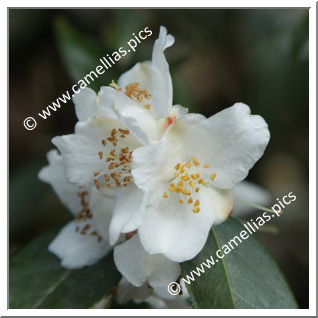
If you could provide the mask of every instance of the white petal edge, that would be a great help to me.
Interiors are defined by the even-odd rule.
[[[137,233],[132,238],[114,248],[114,260],[117,268],[126,279],[134,286],[139,287],[147,282],[152,287],[167,287],[170,282],[175,280],[180,276],[181,272],[179,264],[169,260],[162,255],[157,254],[153,255],[148,254],[141,245]]]
[[[87,235],[83,235],[76,233],[75,228],[75,222],[70,222],[62,229],[54,240],[50,244],[48,248],[49,251],[54,254],[61,259],[61,266],[68,269],[77,269],[97,263],[100,259],[104,257],[112,250],[112,246],[111,246],[104,240],[98,241],[96,236]]]
[[[152,94],[153,102],[153,106],[158,117],[168,117],[170,110],[172,106],[172,93],[173,95],[172,86],[172,82],[169,70],[169,66],[164,55],[165,49],[173,45],[174,41],[174,37],[167,33],[167,29],[162,26],[160,27],[159,38],[155,42],[153,50],[152,59],[152,76],[153,90]]]

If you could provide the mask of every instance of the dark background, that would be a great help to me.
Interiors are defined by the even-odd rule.
[[[90,86],[98,91],[100,85],[107,85],[136,63],[151,58],[152,46],[158,35],[160,25],[164,25],[176,39],[174,46],[166,50],[174,87],[174,103],[188,107],[193,112],[199,112],[209,116],[240,101],[249,105],[253,113],[262,115],[269,125],[271,140],[264,155],[249,174],[248,179],[264,187],[273,194],[273,202],[292,191],[298,198],[287,207],[284,214],[272,224],[278,231],[259,232],[258,236],[278,263],[294,292],[300,308],[308,308],[309,303],[308,232],[308,178],[309,158],[308,147],[309,123],[309,57],[308,44],[309,22],[308,9],[206,9],[202,10],[186,9],[75,9],[71,10],[51,9],[9,9],[9,150],[10,200],[9,229],[11,253],[41,232],[69,218],[70,214],[60,203],[49,186],[38,181],[37,174],[41,167],[46,164],[46,152],[53,147],[50,141],[53,136],[72,133],[76,119],[72,101],[65,104],[47,120],[40,120],[37,114],[99,64],[99,58],[125,45],[132,35],[148,26],[154,33],[138,46],[136,52],[129,53]],[[38,119],[38,127],[28,132],[23,126],[23,120],[30,115]]]

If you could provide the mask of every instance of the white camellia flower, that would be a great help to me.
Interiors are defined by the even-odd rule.
[[[53,188],[63,204],[74,214],[75,220],[67,224],[49,246],[49,251],[61,259],[61,265],[66,268],[80,268],[86,265],[92,265],[105,256],[113,249],[107,241],[108,233],[103,229],[108,228],[111,215],[111,211],[114,205],[114,200],[109,198],[102,197],[96,190],[78,186],[70,183],[66,177],[65,173],[63,160],[56,150],[51,150],[47,156],[50,165],[41,169],[39,176],[41,180],[50,184]],[[101,206],[103,210],[103,218],[101,219],[100,214]],[[105,210],[108,210],[108,217],[105,218]],[[92,211],[95,211],[95,215]]]
[[[114,247],[114,261],[117,268],[126,279],[133,285],[137,287],[140,287],[147,283],[153,288],[163,287],[166,288],[172,281],[176,281],[180,277],[181,273],[180,265],[166,258],[160,254],[151,254],[147,253],[141,244],[137,233],[124,242]]]
[[[89,187],[95,184],[96,188],[105,196],[117,198],[109,231],[111,244],[115,244],[121,233],[128,233],[136,229],[140,224],[145,211],[147,196],[135,186],[131,173],[132,154],[137,148],[150,145],[160,140],[164,132],[175,120],[185,117],[193,118],[202,117],[198,115],[187,115],[187,109],[178,105],[172,106],[172,84],[168,66],[163,51],[174,43],[174,38],[168,34],[165,28],[161,26],[159,36],[154,45],[152,61],[137,64],[129,71],[121,76],[118,81],[118,85],[113,83],[111,87],[103,87],[97,96],[91,89],[85,89],[74,97],[77,116],[80,120],[76,125],[74,134],[53,138],[52,142],[56,145],[62,154],[66,169],[66,173],[70,181],[81,186]]]
[[[138,227],[138,231],[141,243],[148,253],[153,254],[159,253],[176,262],[182,262],[193,258],[200,252],[205,243],[212,225],[222,222],[231,214],[234,204],[233,186],[244,179],[257,160],[262,156],[270,138],[268,126],[262,117],[250,114],[250,110],[248,106],[242,103],[238,103],[207,119],[181,120],[175,121],[167,130],[161,141],[154,145],[136,149],[133,154],[132,174],[136,185],[148,195],[148,205],[142,224]]]

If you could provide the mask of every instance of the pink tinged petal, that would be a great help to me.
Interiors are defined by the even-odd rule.
[[[98,190],[94,187],[92,187],[91,192],[89,206],[90,211],[92,214],[95,221],[96,221],[98,233],[107,241],[109,241],[109,227],[111,220],[112,216],[112,212],[115,204],[115,200],[116,199],[102,196]]]
[[[153,255],[148,254],[143,248],[139,240],[138,235],[134,235],[131,239],[119,245],[114,248],[114,260],[117,268],[126,279],[133,285],[139,287],[147,282],[152,287],[162,287],[167,286],[171,281],[175,281],[180,275],[181,273],[179,264],[171,261],[167,259],[162,255],[157,254]]]
[[[116,243],[119,238],[121,233],[128,233],[138,228],[142,221],[144,216],[147,196],[139,189],[132,183],[131,183],[126,187],[121,188],[117,194],[116,201],[113,212],[113,216],[110,225],[109,232],[109,236],[110,244],[113,245]]]
[[[159,38],[155,42],[153,50],[152,59],[152,76],[153,90],[152,94],[153,102],[153,106],[158,117],[169,117],[169,112],[172,106],[172,83],[169,71],[169,66],[164,55],[165,49],[173,45],[174,41],[174,37],[167,33],[167,29],[161,25],[160,29]]]
[[[82,235],[75,231],[76,226],[74,222],[70,222],[63,228],[57,236],[51,243],[48,248],[50,252],[54,254],[61,259],[61,265],[66,268],[71,269],[76,269],[95,264],[98,261],[109,253],[113,249],[106,241],[102,240],[98,241],[97,237],[89,235],[90,234]]]
[[[138,231],[142,245],[150,253],[161,253],[168,258],[176,262],[182,262],[193,258],[200,252],[205,243],[212,225],[217,221],[223,220],[232,212],[234,198],[231,190],[219,190],[207,188],[200,190],[198,198],[200,202],[200,210],[197,214],[192,211],[193,206],[184,201],[183,205],[178,202],[179,198],[178,194],[169,192],[168,197],[162,199],[163,205],[158,204],[155,206],[148,206],[146,211],[144,220]]]
[[[62,156],[58,154],[57,150],[52,150],[48,152],[47,157],[49,165],[41,169],[39,173],[39,179],[50,184],[61,201],[75,216],[77,212],[82,211],[82,206],[80,202],[80,199],[77,193],[79,191],[79,187],[77,185],[73,184],[67,179],[66,174],[64,169],[64,165]],[[87,188],[82,188],[81,190],[86,192]]]
[[[261,116],[255,115],[250,115],[250,108],[246,105],[242,103],[238,103],[233,106],[222,111],[204,121],[200,121],[197,125],[190,125],[180,122],[175,123],[169,132],[169,137],[174,138],[178,136],[188,155],[197,157],[200,163],[207,163],[211,165],[210,173],[217,173],[212,186],[224,189],[232,188],[234,184],[243,180],[256,162],[262,156],[269,141],[270,136],[267,124]]]

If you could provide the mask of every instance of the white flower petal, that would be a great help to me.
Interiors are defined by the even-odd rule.
[[[74,215],[81,210],[82,210],[82,206],[80,202],[80,199],[77,194],[79,188],[77,185],[70,183],[65,174],[64,165],[62,156],[58,154],[57,150],[52,150],[48,152],[47,157],[49,165],[41,169],[39,173],[39,179],[50,184],[61,201]],[[88,189],[82,189],[83,191]]]
[[[122,187],[119,191],[116,197],[116,201],[111,222],[109,231],[110,235],[110,244],[114,245],[117,241],[121,233],[127,233],[135,230],[139,226],[142,221],[145,212],[146,198],[145,194],[132,183],[131,183],[126,187]]]
[[[159,38],[155,42],[153,50],[152,59],[152,73],[153,93],[152,91],[153,106],[158,117],[168,117],[170,110],[172,106],[172,83],[169,71],[169,66],[164,55],[164,50],[174,44],[174,38],[171,34],[167,35],[167,29],[161,25],[160,29]]]
[[[63,228],[57,236],[51,243],[48,248],[50,252],[51,252],[61,259],[61,265],[66,268],[71,269],[76,269],[81,268],[84,266],[92,265],[108,254],[112,249],[112,248],[106,241],[102,240],[99,243],[96,236],[87,235],[83,235],[76,233],[75,228],[75,222],[70,222]]]
[[[178,162],[183,161],[183,151],[179,144],[171,140],[167,141],[161,141],[154,145],[146,147],[140,147],[133,152],[133,161],[132,166],[133,168],[131,172],[134,179],[134,183],[143,191],[149,195],[156,194],[162,184],[167,182],[171,179],[175,172],[174,167]],[[150,201],[152,201],[150,197]]]
[[[100,116],[113,119],[118,119],[117,115],[114,111],[115,106],[116,107],[128,107],[135,106],[136,102],[128,97],[123,92],[116,89],[112,87],[107,86],[103,86],[100,90],[100,101],[99,116]]]
[[[138,82],[142,88],[147,90],[149,92],[153,92],[152,79],[151,66],[151,62],[147,61],[146,62],[138,63],[128,71],[121,75],[119,79],[118,80],[118,86],[122,88],[124,90],[126,86],[133,83]]]
[[[93,216],[96,223],[98,229],[98,233],[107,241],[109,241],[109,227],[111,220],[112,216],[112,212],[115,204],[115,200],[116,199],[102,196],[98,190],[94,187],[92,187],[91,190],[90,200],[89,204],[89,208]]]
[[[159,128],[156,121],[146,109],[142,109],[141,107],[136,105],[131,107],[116,107],[115,110],[118,117],[121,121],[130,131],[143,145],[147,145],[151,144],[150,140],[157,140],[161,137],[160,135]]]
[[[123,304],[131,300],[141,300],[145,299],[150,296],[151,292],[151,289],[149,288],[147,283],[139,287],[136,287],[129,283],[129,281],[124,277],[123,276],[119,283],[117,290],[117,296],[116,298],[119,304]]]
[[[193,258],[200,252],[204,245],[208,236],[211,226],[216,222],[229,216],[233,208],[234,198],[232,190],[220,190],[206,187],[206,191],[201,190],[198,196],[200,203],[200,209],[199,213],[192,213],[192,206],[186,203],[181,204],[177,201],[181,198],[176,192],[169,195],[168,198],[161,198],[162,205],[156,203],[156,206],[148,206],[145,215],[144,220],[138,231],[140,238],[142,244],[148,253],[161,253],[173,261],[178,262],[182,262]],[[163,196],[158,190],[158,197]]]
[[[90,88],[87,87],[83,89],[78,93],[74,95],[73,100],[75,107],[76,114],[78,119],[82,121],[87,119],[98,115],[98,97],[95,92],[95,91]]]
[[[213,186],[224,189],[232,188],[234,184],[243,180],[256,162],[262,156],[269,141],[270,136],[267,124],[261,116],[255,115],[250,115],[250,108],[246,105],[242,103],[238,103],[233,106],[224,110],[205,120],[199,121],[197,125],[177,122],[170,129],[167,138],[176,138],[178,135],[188,156],[196,156],[201,163],[209,163],[211,166],[211,173],[216,173],[216,177],[213,183]]]
[[[124,138],[126,139],[118,138],[118,144],[115,148],[109,141],[105,147],[102,145],[102,141],[111,135],[112,128],[118,129],[120,128],[125,129],[122,123],[117,120],[99,117],[76,123],[75,134],[52,138],[52,141],[59,149],[64,159],[67,175],[70,181],[82,185],[90,186],[93,185],[93,180],[97,178],[93,175],[96,173],[102,174],[109,173],[108,167],[110,163],[104,158],[100,158],[99,152],[107,153],[116,148],[117,153],[120,152],[120,148],[128,146],[132,150],[140,146],[140,142],[130,134]]]
[[[138,287],[143,285],[148,281],[149,285],[153,287],[162,287],[167,286],[171,281],[175,281],[180,275],[181,272],[179,264],[171,261],[167,259],[162,255],[157,254],[153,255],[148,254],[143,248],[139,240],[138,235],[134,235],[131,239],[119,245],[114,248],[114,260],[117,268],[126,279],[133,285]]]

